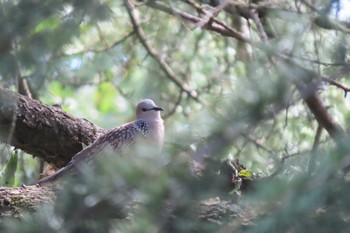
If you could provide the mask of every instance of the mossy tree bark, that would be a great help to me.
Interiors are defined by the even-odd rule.
[[[23,186],[19,187],[11,188],[0,187],[0,218],[5,217],[13,216],[14,217],[20,217],[24,211],[32,210],[36,208],[40,205],[44,203],[52,203],[55,197],[55,192],[49,187],[40,187],[35,185],[33,186]]]
[[[102,134],[107,131],[99,127],[84,119],[77,118],[65,112],[58,107],[47,106],[36,100],[27,97],[4,89],[0,89],[0,141],[9,144],[14,147],[22,150],[47,162],[57,168],[64,167],[76,153],[83,149],[84,146],[92,143]]]
[[[59,107],[48,106],[38,101],[22,95],[0,88],[0,142],[5,143],[22,150],[49,163],[54,167],[59,168],[65,166],[77,152],[79,152],[85,146],[95,141],[99,136],[107,131],[84,119],[77,118],[65,112]],[[39,187],[35,186],[27,186],[11,188],[0,187],[0,216],[19,216],[22,211],[33,209],[42,203],[53,202],[55,195],[51,187]]]

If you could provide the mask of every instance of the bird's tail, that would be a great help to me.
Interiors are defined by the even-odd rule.
[[[37,182],[37,184],[41,186],[45,186],[53,183],[63,176],[67,170],[67,167],[64,167],[60,169],[51,175],[50,175],[46,177],[45,177]]]

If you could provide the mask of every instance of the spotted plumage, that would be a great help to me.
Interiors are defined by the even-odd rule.
[[[139,103],[136,109],[137,120],[120,126],[113,129],[100,137],[92,144],[88,146],[74,156],[70,162],[63,168],[59,170],[54,174],[39,181],[38,184],[42,185],[48,183],[50,183],[58,179],[65,174],[76,169],[76,165],[81,162],[85,162],[90,163],[93,159],[95,155],[103,154],[105,149],[112,150],[112,154],[121,155],[126,154],[130,148],[140,141],[145,141],[149,144],[153,145],[159,152],[163,146],[164,130],[163,121],[159,113],[164,109],[157,107],[153,101],[149,99],[145,99]]]
[[[149,127],[145,121],[143,120],[136,120],[134,123],[134,125],[138,131],[142,133],[143,135],[147,135],[149,131]]]

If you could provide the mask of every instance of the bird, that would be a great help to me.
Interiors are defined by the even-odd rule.
[[[150,146],[154,152],[160,153],[163,147],[164,135],[164,124],[160,114],[163,109],[155,104],[153,100],[149,99],[143,99],[138,104],[136,108],[136,120],[117,127],[99,137],[96,141],[85,148],[72,157],[71,161],[64,167],[49,176],[42,179],[37,182],[37,185],[42,186],[52,183],[58,180],[63,176],[68,173],[76,170],[79,163],[84,162],[90,163],[93,160],[94,156],[107,151],[114,154],[123,155],[127,153],[132,148],[137,146]],[[143,149],[140,147],[136,148],[139,149]]]

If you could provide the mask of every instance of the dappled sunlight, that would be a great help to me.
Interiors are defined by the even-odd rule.
[[[348,232],[350,211],[348,203],[350,162],[349,155],[350,85],[349,42],[349,1],[205,1],[197,0],[175,1],[92,1],[73,1],[61,0],[44,2],[19,0],[1,2],[3,28],[0,43],[0,145],[0,208],[9,219],[0,219],[0,232],[204,232]],[[55,173],[36,186],[29,186],[48,173]],[[140,107],[141,99],[146,106]]]

